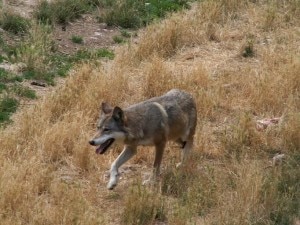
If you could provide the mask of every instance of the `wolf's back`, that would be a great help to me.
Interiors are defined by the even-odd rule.
[[[167,113],[168,117],[168,121],[170,133],[170,138],[176,138],[179,136],[183,137],[190,134],[195,132],[195,129],[197,121],[197,117],[196,104],[194,99],[192,95],[184,91],[176,89],[173,89],[161,96],[153,99],[153,101],[158,103],[162,105]]]

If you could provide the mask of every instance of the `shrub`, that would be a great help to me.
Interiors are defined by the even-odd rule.
[[[62,24],[64,24],[75,19],[80,17],[82,14],[87,12],[93,8],[94,7],[100,4],[100,0],[91,0],[87,1],[81,0],[57,0],[49,3],[47,0],[42,0],[39,4],[36,11],[34,12],[36,18],[43,23],[47,23],[51,24],[55,22]]]
[[[84,1],[80,0],[59,0],[55,2],[54,3],[54,14],[56,18],[56,22],[63,24],[73,20],[80,17],[83,13],[87,12],[88,9],[86,4]]]
[[[3,29],[10,32],[14,34],[22,34],[27,33],[30,26],[30,21],[18,15],[11,13],[7,12],[5,13],[4,13],[0,21],[0,24]]]
[[[142,20],[141,16],[145,13],[144,5],[144,1],[126,0],[122,0],[124,1],[116,1],[108,12],[109,13],[106,13],[104,17],[104,21],[110,26],[120,26],[124,28],[137,28],[141,26],[142,26]]]
[[[34,14],[35,18],[39,21],[44,24],[51,24],[53,23],[55,19],[55,15],[53,11],[54,11],[52,4],[47,1],[48,0],[43,0],[38,4],[37,9]]]

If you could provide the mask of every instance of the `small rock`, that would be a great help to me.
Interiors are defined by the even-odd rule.
[[[257,130],[261,131],[262,130],[266,129],[269,126],[271,126],[279,123],[281,119],[281,117],[277,117],[275,118],[267,119],[257,120],[256,122],[256,126]]]
[[[94,32],[94,35],[97,36],[102,36],[103,34],[99,32]]]
[[[285,154],[276,154],[272,159],[272,165],[275,166],[281,164],[284,158],[285,158]]]

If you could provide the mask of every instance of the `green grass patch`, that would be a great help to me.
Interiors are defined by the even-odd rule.
[[[114,59],[114,55],[115,56],[113,52],[107,49],[103,48],[101,49],[99,49],[95,51],[95,54],[96,58],[107,58],[111,60]]]
[[[54,82],[55,74],[54,74],[50,72],[44,72],[37,70],[31,69],[33,70],[27,70],[22,73],[24,74],[22,74],[25,79],[29,79],[40,80],[44,81],[48,84],[50,85],[54,85]]]
[[[122,36],[126,38],[129,38],[133,35],[131,33],[126,30],[124,30],[124,29],[120,31]]]
[[[19,103],[17,99],[9,97],[4,97],[4,98],[0,100],[0,126],[3,125],[8,124],[6,123],[10,122],[10,118],[11,114],[15,112],[17,109],[19,105]]]
[[[113,59],[114,57],[114,53],[106,49],[98,49],[94,51],[86,50],[81,50],[77,51],[75,55],[70,57],[70,61],[73,62],[77,62],[87,60],[95,60],[100,58],[104,58]]]
[[[16,14],[5,12],[7,13],[3,13],[0,20],[0,25],[2,28],[3,29],[14,34],[24,34],[28,32],[30,25],[30,21]]]
[[[37,20],[43,23],[45,23],[52,24],[56,22],[57,23],[64,24],[75,19],[80,17],[83,13],[89,12],[101,3],[101,1],[95,0],[58,0],[51,2],[46,1],[48,0],[42,0],[38,5],[36,10],[34,14]]]
[[[1,94],[4,90],[8,89],[7,88],[6,84],[0,82],[0,92]]]
[[[23,80],[22,77],[15,75],[6,71],[5,69],[1,68],[0,69],[0,82],[6,83],[11,82],[21,82]]]
[[[17,96],[22,97],[23,97],[31,99],[36,99],[37,97],[35,91],[27,87],[26,87],[19,85],[14,85],[12,88],[13,91]]]
[[[1,55],[0,56],[0,63],[2,63],[5,59],[6,61],[6,57],[5,57]]]
[[[51,3],[46,0],[44,0],[39,3],[35,12],[34,13],[35,18],[39,21],[44,24],[53,24],[55,20],[55,15],[53,14],[54,8]]]
[[[93,51],[89,50],[81,50],[77,51],[74,55],[58,54],[54,54],[50,55],[47,63],[49,64],[52,69],[52,70],[42,74],[41,72],[35,71],[33,70],[29,71],[25,71],[23,74],[26,79],[37,79],[44,80],[51,84],[53,84],[54,80],[53,80],[55,76],[58,76],[65,77],[74,64],[82,61],[91,60],[96,60],[102,58],[114,59],[114,53],[111,51],[107,49],[102,48]]]
[[[83,38],[81,36],[73,35],[71,38],[72,42],[78,44],[83,44]]]
[[[177,11],[183,8],[188,8],[188,0],[147,0],[149,1],[143,0],[139,1],[133,0],[122,0],[120,1],[113,1],[108,9],[107,13],[104,15],[103,20],[105,22],[110,26],[120,26],[124,28],[138,28],[147,24],[157,18],[165,17],[168,12],[172,12]]]
[[[120,44],[125,42],[125,41],[121,36],[115,35],[117,36],[113,36],[113,41],[116,43]]]

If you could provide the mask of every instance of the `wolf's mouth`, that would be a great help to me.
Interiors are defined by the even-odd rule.
[[[114,141],[116,139],[112,138],[110,139],[109,139],[102,144],[96,149],[96,153],[99,154],[101,154],[105,153],[105,152],[111,145]]]

